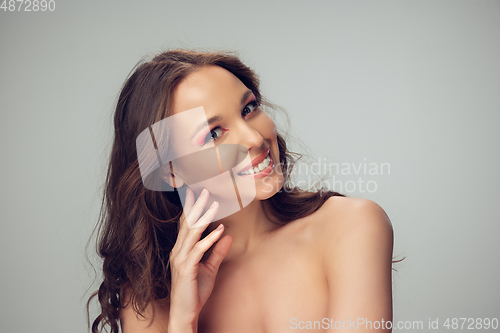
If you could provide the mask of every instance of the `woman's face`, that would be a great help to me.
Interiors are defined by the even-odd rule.
[[[175,91],[172,105],[172,118],[178,115],[184,118],[181,126],[175,125],[174,130],[174,149],[179,157],[185,152],[193,153],[218,147],[221,159],[224,153],[223,148],[228,147],[238,147],[245,152],[246,157],[244,161],[240,158],[234,161],[240,163],[233,170],[234,180],[228,179],[228,184],[233,190],[236,184],[242,193],[246,186],[256,189],[252,200],[264,200],[274,195],[283,186],[283,178],[279,161],[279,152],[277,140],[276,126],[272,120],[257,104],[254,94],[235,76],[230,72],[218,66],[211,65],[203,67],[187,76],[177,87]],[[177,182],[181,181],[191,187],[198,195],[202,189],[191,186],[186,180],[191,176],[200,174],[200,167],[203,167],[203,158],[196,163],[189,159],[181,161],[174,173],[178,177]],[[228,187],[218,185],[207,187],[212,194],[211,198],[220,202],[222,209],[224,199],[234,195],[234,191],[225,191]],[[190,114],[201,114],[193,111],[196,107],[204,115],[203,119],[195,119],[200,117],[184,117]],[[197,126],[201,123],[206,126]],[[230,153],[231,149],[225,151]]]

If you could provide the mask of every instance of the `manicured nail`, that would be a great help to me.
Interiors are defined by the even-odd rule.
[[[219,202],[215,201],[211,204],[210,208],[212,209],[214,208],[219,204],[217,203]]]
[[[215,229],[218,231],[222,230],[223,228],[223,224],[222,223]]]

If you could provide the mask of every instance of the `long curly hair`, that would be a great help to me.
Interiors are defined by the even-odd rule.
[[[90,322],[89,307],[93,298],[97,295],[100,306],[100,314],[92,321],[91,332],[98,333],[109,327],[111,333],[119,333],[119,311],[124,305],[126,288],[131,292],[130,301],[136,313],[143,314],[149,304],[153,305],[154,318],[154,300],[169,297],[170,285],[169,254],[176,241],[179,219],[182,213],[182,206],[177,191],[166,192],[147,190],[143,184],[137,158],[136,139],[144,129],[169,116],[174,91],[180,82],[191,73],[207,65],[216,65],[228,70],[253,92],[259,105],[272,109],[274,105],[264,100],[260,93],[258,76],[233,53],[224,51],[206,52],[187,50],[171,50],[155,56],[152,60],[138,62],[121,89],[114,115],[114,137],[106,179],[97,229],[97,251],[102,260],[103,280],[99,288],[87,301],[87,314]],[[306,191],[293,186],[290,180],[293,166],[301,155],[289,151],[282,135],[278,133],[279,158],[284,178],[283,188],[271,198],[263,201],[264,210],[271,221],[282,224],[307,216],[319,209],[330,196],[345,196],[332,190]]]

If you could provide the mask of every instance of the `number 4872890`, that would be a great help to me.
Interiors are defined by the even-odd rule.
[[[0,10],[13,12],[14,11],[55,11],[55,1],[53,0],[4,0],[0,6]]]

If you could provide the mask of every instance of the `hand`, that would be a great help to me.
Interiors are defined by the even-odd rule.
[[[206,262],[199,262],[205,253],[221,236],[224,230],[223,224],[221,224],[203,239],[199,240],[202,234],[218,212],[219,204],[215,201],[200,219],[201,214],[208,201],[210,194],[205,188],[198,199],[194,204],[194,193],[188,188],[186,192],[184,211],[180,219],[180,227],[177,240],[170,254],[171,283],[169,327],[189,328],[196,332],[199,314],[212,292],[219,266],[229,251],[233,240],[232,236],[227,235],[217,242]]]

